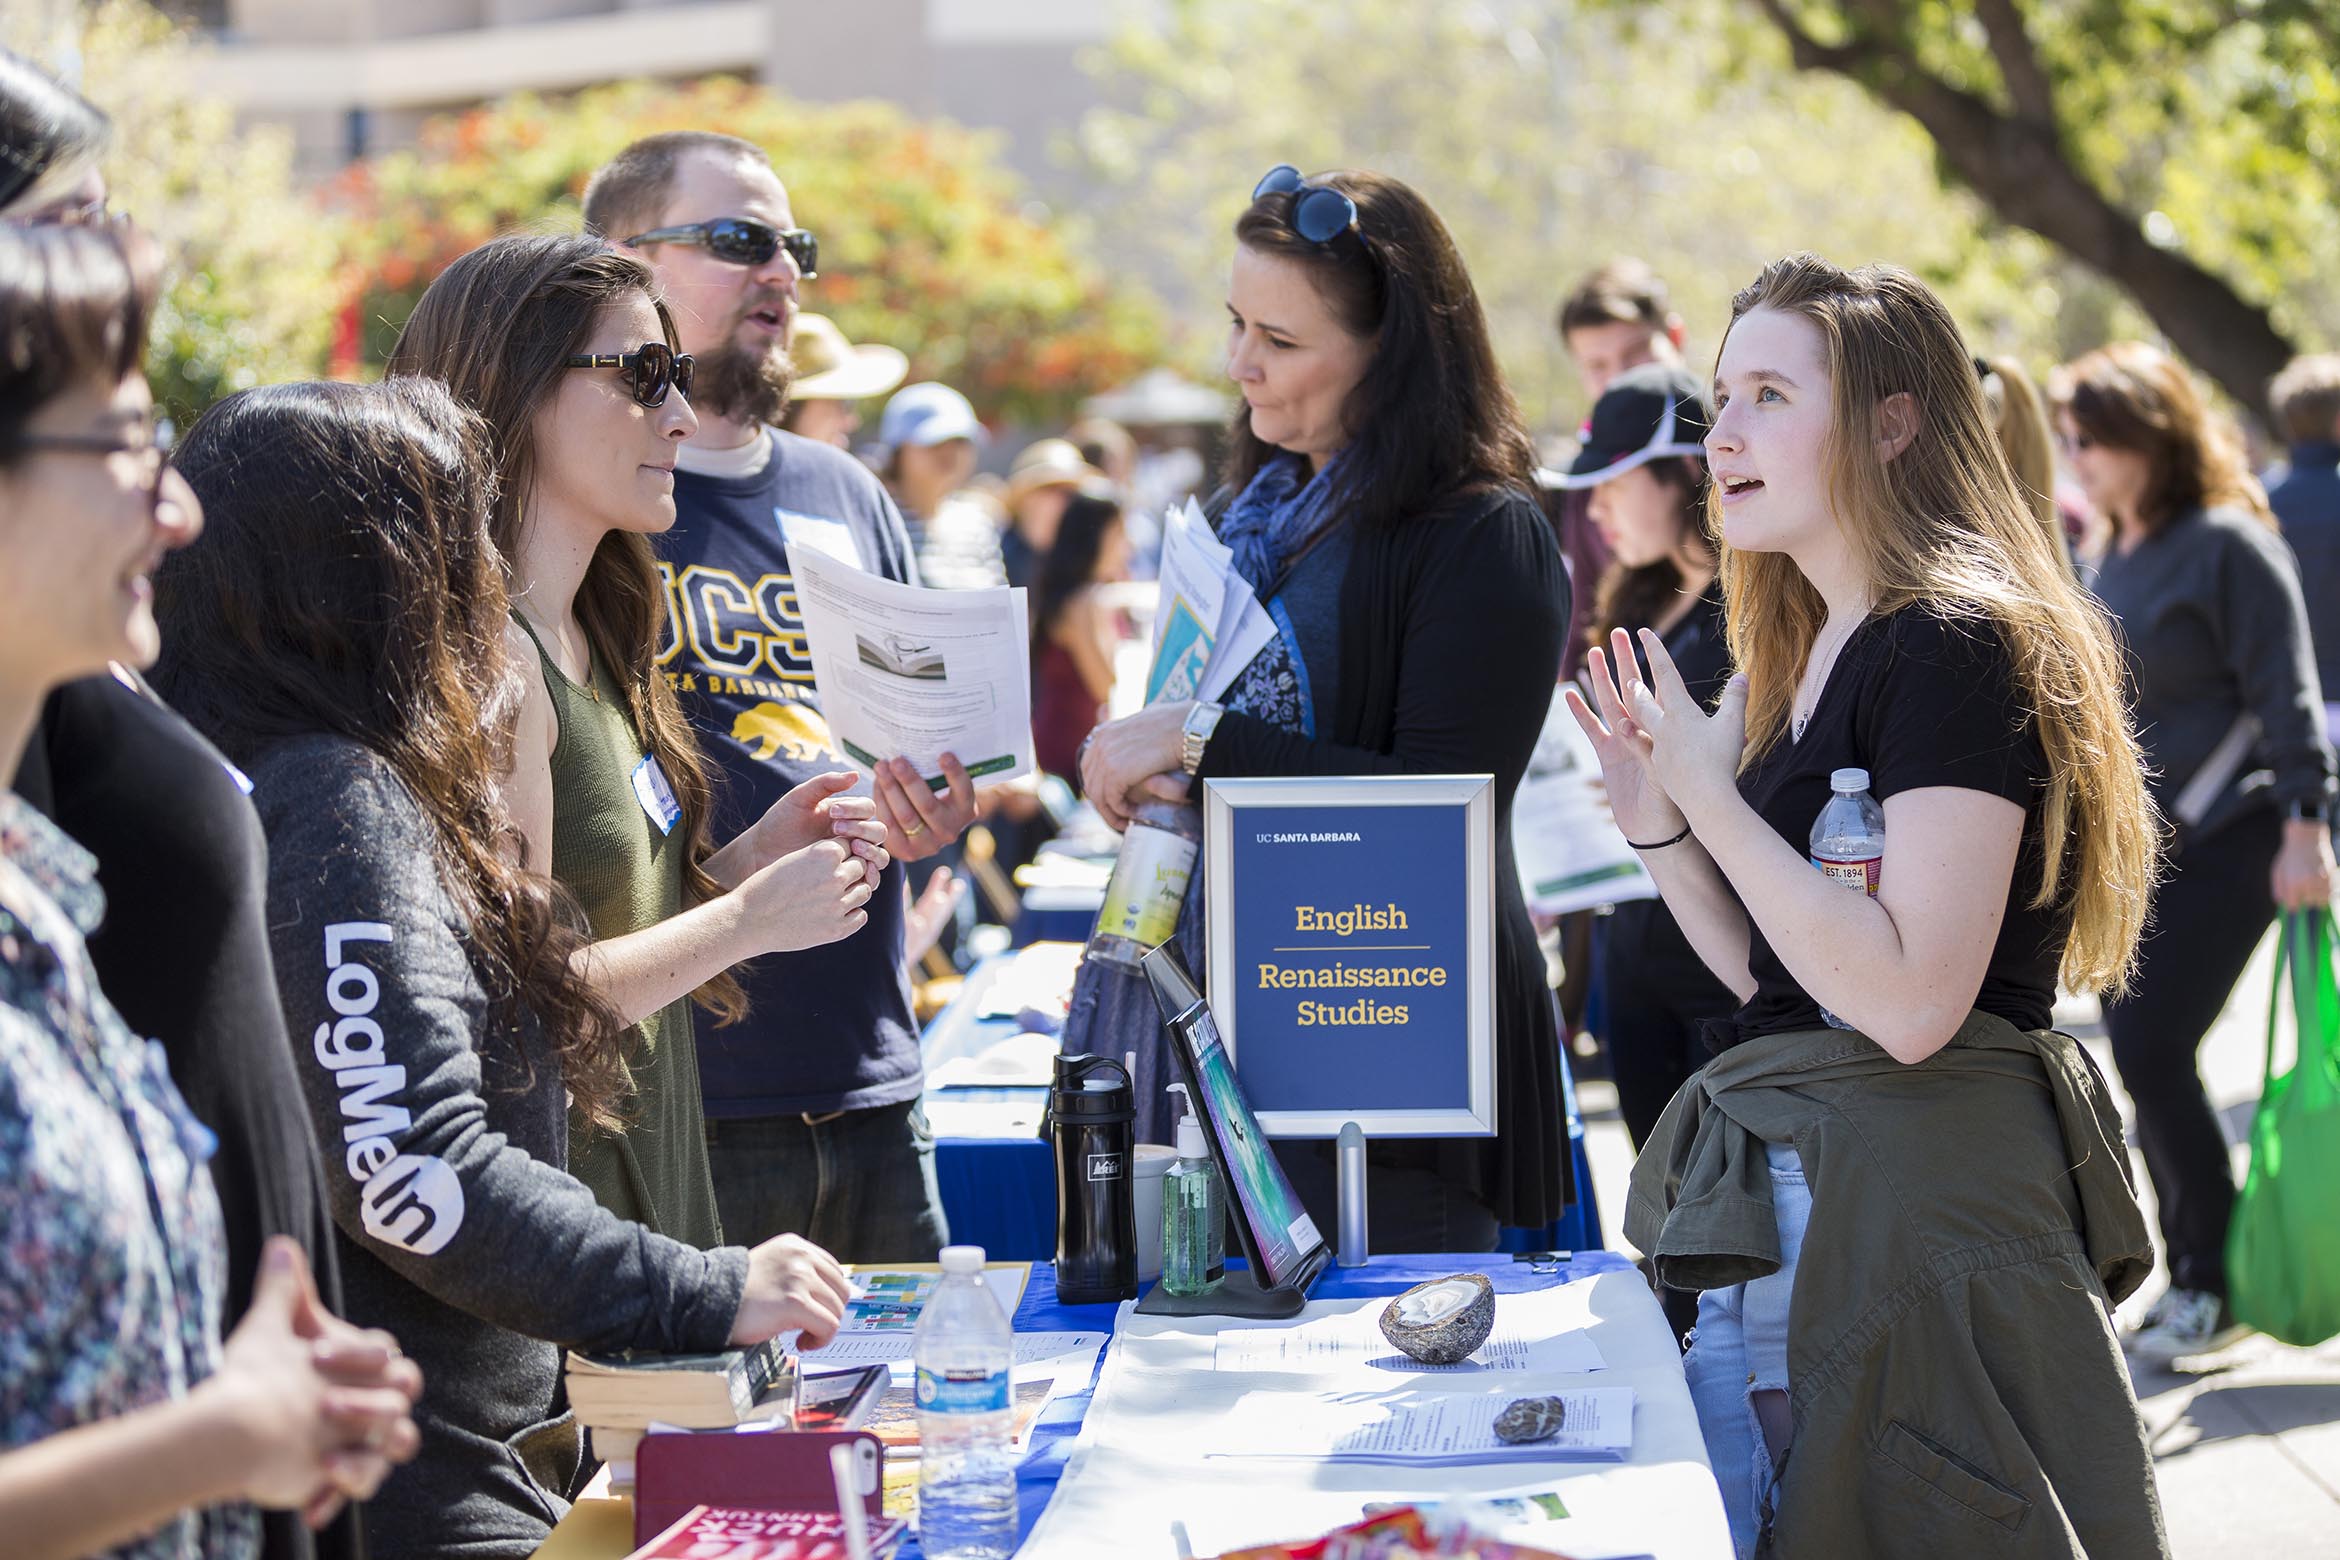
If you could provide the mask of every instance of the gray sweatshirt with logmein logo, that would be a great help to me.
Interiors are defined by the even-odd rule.
[[[268,906],[276,978],[325,1162],[351,1321],[391,1330],[425,1373],[419,1457],[393,1475],[366,1511],[370,1551],[380,1560],[422,1555],[523,1560],[564,1512],[583,1457],[580,1436],[561,1399],[560,1348],[698,1351],[724,1347],[743,1292],[748,1254],[738,1247],[703,1252],[615,1217],[566,1171],[566,1095],[556,1061],[533,1025],[498,1025],[467,950],[467,924],[440,880],[430,823],[413,795],[379,756],[339,737],[307,736],[272,746],[249,767],[270,850]]]

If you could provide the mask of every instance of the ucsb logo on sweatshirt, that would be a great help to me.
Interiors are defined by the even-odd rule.
[[[681,567],[662,561],[658,566],[667,597],[666,631],[656,660],[670,686],[709,734],[724,733],[755,762],[807,774],[846,763],[818,704],[811,660],[792,572],[773,571],[750,577],[732,569],[701,563]]]
[[[338,1091],[345,1165],[352,1180],[362,1187],[362,1226],[375,1240],[428,1257],[444,1248],[459,1229],[465,1208],[462,1187],[454,1171],[440,1157],[402,1153],[397,1144],[411,1126],[411,1114],[397,1099],[406,1086],[406,1068],[386,1061],[384,1034],[373,1014],[379,999],[379,982],[373,968],[348,953],[351,944],[392,942],[392,928],[379,922],[336,922],[324,928],[325,998],[337,1018],[320,1024],[312,1037],[316,1059],[333,1074]]]

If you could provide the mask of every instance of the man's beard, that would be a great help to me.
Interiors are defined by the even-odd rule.
[[[773,344],[751,349],[735,337],[716,350],[697,356],[692,399],[704,411],[742,425],[778,424],[787,406],[793,375],[789,353]]]

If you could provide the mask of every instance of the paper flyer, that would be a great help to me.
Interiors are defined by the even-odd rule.
[[[796,589],[824,714],[844,754],[865,773],[894,755],[904,756],[939,790],[941,782],[940,753],[955,753],[979,787],[1033,771],[1027,604],[1023,589],[940,590],[904,585],[809,549],[794,556]]]

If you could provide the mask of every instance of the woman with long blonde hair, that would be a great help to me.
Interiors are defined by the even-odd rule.
[[[2325,738],[2320,682],[2297,567],[2231,427],[2212,413],[2181,364],[2156,347],[2128,341],[2087,354],[2054,376],[2059,419],[2071,468],[2110,531],[2093,586],[2124,638],[2149,782],[2174,823],[2166,880],[2132,989],[2104,1009],[2117,1067],[2136,1105],[2137,1134],[2155,1190],[2171,1283],[2126,1342],[2139,1357],[2162,1362],[2227,1347],[2246,1332],[2226,1308],[2225,1244],[2235,1196],[2225,1135],[2200,1080],[2195,1054],[2277,911],[2329,905],[2335,872],[2327,815],[2335,760]]]
[[[1998,452],[1971,358],[1942,302],[1906,271],[1796,257],[1775,263],[1737,297],[1715,376],[1715,422],[1707,440],[1735,676],[1712,715],[1690,698],[1660,639],[1619,634],[1593,658],[1594,705],[1570,701],[1600,753],[1614,812],[1700,956],[1742,1000],[1715,1057],[1676,1097],[1637,1163],[1626,1226],[1666,1285],[1703,1291],[1687,1369],[1737,1545],[1789,1554],[2164,1554],[2147,1450],[2113,1339],[2110,1307],[2142,1278],[2144,1236],[2111,1108],[2084,1052],[2048,1028],[2056,985],[2116,990],[2130,971],[2146,913],[2156,835],[2108,622],[2074,583]],[[1883,838],[1873,857],[1817,870],[1805,847],[1833,793],[1863,791],[1882,802]]]

